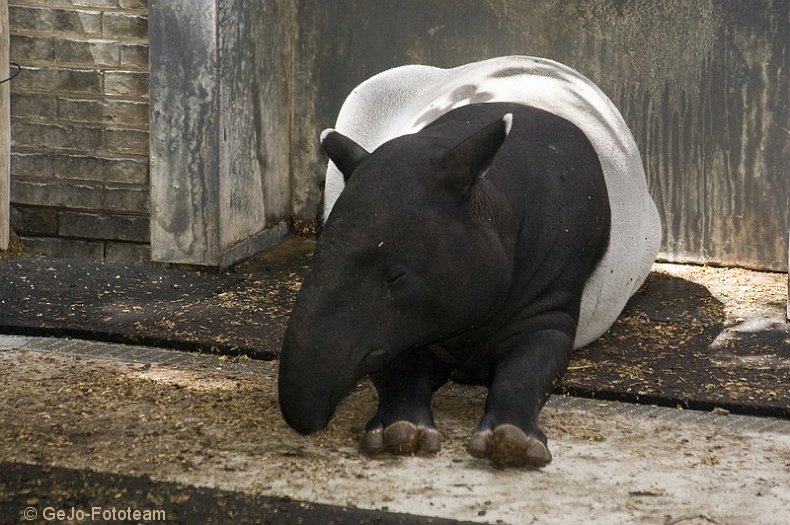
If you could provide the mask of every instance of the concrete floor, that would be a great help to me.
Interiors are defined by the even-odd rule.
[[[365,422],[375,409],[375,392],[363,382],[340,407],[327,431],[309,438],[298,436],[282,423],[276,403],[276,363],[77,340],[0,336],[0,462],[19,462],[130,475],[258,495],[286,496],[295,500],[489,523],[528,523],[785,524],[790,503],[790,421],[678,410],[571,398],[552,398],[541,419],[555,460],[542,470],[498,470],[465,454],[464,445],[483,409],[483,390],[450,386],[435,396],[435,412],[444,447],[437,456],[372,459],[358,455],[356,447]]]

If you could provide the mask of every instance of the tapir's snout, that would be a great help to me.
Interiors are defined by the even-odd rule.
[[[282,415],[289,426],[301,434],[306,435],[314,433],[324,429],[327,425],[332,415],[334,407],[327,409],[322,399],[306,395],[306,391],[301,389],[299,385],[290,385],[280,379],[279,384],[279,402]]]
[[[285,420],[293,429],[304,435],[311,434],[324,429],[329,422],[336,407],[355,382],[347,373],[338,373],[338,364],[328,362],[327,357],[323,352],[325,346],[298,333],[297,323],[291,322],[286,332],[279,361],[278,388],[278,396],[280,409]]]

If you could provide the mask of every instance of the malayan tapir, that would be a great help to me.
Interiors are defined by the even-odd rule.
[[[361,448],[366,453],[434,453],[441,448],[431,409],[432,393],[449,380],[488,387],[485,413],[468,443],[468,452],[500,466],[545,465],[552,457],[537,422],[540,410],[567,367],[572,350],[590,343],[607,330],[648,274],[660,244],[660,223],[634,139],[617,109],[593,83],[579,73],[551,60],[511,55],[449,69],[412,65],[388,70],[362,83],[346,98],[335,127],[321,134],[321,143],[330,160],[326,176],[322,233],[290,318],[280,356],[279,403],[286,422],[303,435],[325,428],[340,400],[367,374],[378,391],[378,410],[367,425]]]

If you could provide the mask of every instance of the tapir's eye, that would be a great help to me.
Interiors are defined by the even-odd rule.
[[[401,266],[395,266],[388,268],[386,275],[386,282],[389,284],[393,284],[397,283],[401,281],[405,278],[407,274],[406,269]]]

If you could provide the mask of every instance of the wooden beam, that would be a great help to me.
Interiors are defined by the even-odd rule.
[[[10,231],[10,103],[9,82],[0,84],[0,250],[8,250]],[[9,68],[9,37],[7,0],[0,0],[0,81],[10,76]]]

